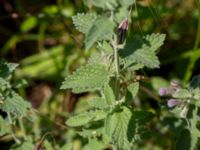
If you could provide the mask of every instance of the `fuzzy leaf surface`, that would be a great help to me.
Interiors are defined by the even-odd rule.
[[[116,0],[105,0],[107,1],[103,0],[84,0],[84,3],[89,6],[93,5],[100,8],[110,10],[112,10],[118,6],[118,4]]]
[[[105,121],[105,123],[106,133],[111,137],[112,141],[117,148],[117,149],[124,150],[130,150],[131,148],[131,143],[133,139],[134,133],[134,124],[132,124],[132,113],[130,109],[126,107],[123,107],[119,112],[115,112],[112,114],[108,115]]]
[[[0,117],[0,136],[2,136],[8,133],[10,133],[11,130],[10,129],[9,125],[6,121],[6,119],[5,121],[1,115]]]
[[[186,89],[180,89],[176,91],[173,95],[174,98],[185,98],[183,99],[187,98],[191,98],[192,96],[192,94]]]
[[[11,74],[12,74],[14,70],[15,70],[18,65],[19,64],[12,63],[8,63],[2,60],[0,60],[0,77],[5,78],[3,79],[7,79],[10,75]]]
[[[139,90],[139,84],[140,83],[136,82],[131,84],[127,87],[126,100],[127,101],[133,100],[133,99],[137,94]]]
[[[138,63],[150,68],[159,68],[160,63],[157,56],[156,55],[155,51],[162,45],[165,38],[166,37],[162,34],[152,34],[146,36],[141,39],[137,37],[132,37],[127,40],[127,43],[124,48],[120,50],[120,53],[119,53],[123,61],[124,63],[125,61],[125,66],[127,66],[133,63]]]
[[[76,29],[85,34],[87,33],[92,26],[96,19],[96,15],[91,13],[92,14],[87,13],[87,14],[82,13],[78,13],[77,15],[72,17],[73,23],[75,25]]]
[[[118,0],[121,5],[125,7],[128,7],[137,1],[134,0]]]
[[[28,140],[22,143],[21,145],[11,148],[11,150],[31,150],[35,149],[35,147],[31,140],[28,139]]]
[[[105,118],[107,114],[105,111],[100,110],[96,110],[96,111],[85,112],[81,114],[76,115],[69,118],[66,123],[68,125],[74,127],[82,126],[90,122],[95,121],[101,120]]]
[[[71,75],[67,76],[61,87],[61,89],[72,89],[74,93],[80,93],[89,91],[93,91],[98,90],[103,87],[103,86],[109,82],[109,75],[104,65],[93,64],[89,64],[80,68],[75,72]]]
[[[2,111],[11,113],[16,116],[18,117],[25,116],[27,112],[27,109],[30,108],[30,103],[29,103],[26,101],[16,93],[13,91],[11,91],[6,97],[5,95],[5,99],[1,105],[0,103],[0,108]]]
[[[99,97],[97,97],[91,100],[89,100],[87,101],[90,106],[96,108],[102,109],[108,107],[109,105],[107,103],[106,99]]]
[[[85,46],[86,50],[90,49],[93,45],[93,44],[99,40],[103,40],[110,39],[112,35],[113,29],[114,31],[114,26],[115,26],[113,22],[112,23],[109,19],[102,17],[98,17],[91,28],[90,29],[87,33],[85,39]]]
[[[164,39],[165,41],[166,36],[165,34],[153,33],[150,35],[148,35],[143,38],[144,44],[145,42],[144,47],[152,51],[156,51],[157,50],[164,44]]]
[[[112,105],[115,101],[115,96],[113,91],[111,87],[107,84],[106,86],[105,84],[104,91],[105,97],[107,104],[108,105]]]

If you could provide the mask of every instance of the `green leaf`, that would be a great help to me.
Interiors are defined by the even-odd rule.
[[[192,96],[192,94],[186,89],[180,89],[176,91],[173,95],[174,98],[180,98],[181,100],[181,98],[185,99],[193,97]]]
[[[86,127],[82,128],[82,130],[78,132],[78,134],[85,138],[87,138],[97,136],[104,134],[104,121],[100,121],[92,124],[87,125]]]
[[[197,89],[192,89],[191,91],[194,99],[197,100],[197,101],[196,105],[197,103],[199,107],[200,105],[200,100],[199,102],[200,96],[200,89],[196,88]]]
[[[150,68],[159,68],[160,63],[157,56],[153,52],[145,50],[146,49],[140,49],[136,51],[132,57],[132,59],[136,61],[137,63],[142,64]]]
[[[68,89],[72,88],[73,92],[76,93],[80,93],[90,91],[100,90],[103,86],[109,82],[109,76],[107,71],[104,65],[93,64],[89,64],[85,66],[80,68],[74,73],[73,74],[66,77],[61,87],[61,89]]]
[[[15,146],[12,148],[10,149],[13,150],[34,150],[34,146],[35,148],[34,144],[33,144],[31,139],[28,139],[28,140],[24,142],[20,145],[19,146]]]
[[[126,98],[125,101],[127,102],[131,100],[133,100],[133,97],[134,99],[137,94],[139,90],[139,82],[137,82],[130,84],[127,88]]]
[[[27,109],[30,108],[30,103],[29,103],[26,101],[16,93],[13,91],[12,91],[7,95],[5,96],[5,100],[0,105],[0,109],[3,111],[8,113],[8,112],[13,114],[14,115],[18,117],[25,116],[27,113]]]
[[[200,132],[199,129],[195,128],[191,130],[191,144],[190,148],[191,150],[198,149],[199,149],[199,142],[198,144],[200,136]]]
[[[150,112],[146,111],[134,111],[132,112],[133,114],[134,121],[139,123],[143,125],[151,120],[154,116],[154,114]]]
[[[18,89],[22,87],[24,87],[28,85],[28,82],[24,79],[19,79],[15,81],[14,80],[13,87],[17,89]]]
[[[101,0],[84,0],[84,2],[86,5],[91,7],[91,5],[93,5],[100,8],[105,9],[111,10],[115,9],[118,5],[117,1],[115,0],[105,0],[107,1]]]
[[[0,89],[3,90],[7,88],[10,88],[12,86],[8,83],[10,82],[8,82],[2,78],[0,76]]]
[[[3,60],[0,60],[0,77],[1,77],[5,79],[6,79],[11,75],[18,65],[19,64],[12,63],[8,63]]]
[[[143,46],[148,49],[152,51],[156,51],[157,50],[164,44],[164,39],[165,41],[166,36],[165,34],[153,33],[150,35],[148,35],[143,38],[145,44]]]
[[[105,129],[107,134],[111,137],[112,141],[117,148],[117,149],[124,150],[130,150],[131,148],[131,143],[133,139],[134,135],[134,124],[132,124],[132,113],[130,109],[126,107],[123,107],[120,111],[112,113],[113,114],[108,115],[105,121]]]
[[[108,105],[106,99],[98,97],[95,98],[91,100],[89,100],[87,101],[89,105],[95,108],[104,109],[102,108],[106,108],[110,105]]]
[[[136,63],[141,64],[150,68],[158,68],[160,63],[159,62],[158,58],[155,53],[155,52],[163,43],[164,38],[165,36],[161,34],[151,34],[153,35],[148,35],[142,39],[141,39],[137,37],[132,37],[128,39],[126,44],[124,48],[119,51],[121,53],[119,53],[123,61],[125,62],[125,66],[127,66],[133,63]],[[126,63],[127,61],[128,63],[127,65]]]
[[[110,84],[106,84],[104,88],[104,93],[107,104],[108,105],[112,105],[115,101],[115,97],[114,93],[112,89],[109,85]]]
[[[95,138],[92,139],[91,137],[89,140],[89,146],[88,144],[89,148],[88,146],[89,149],[87,150],[101,150],[105,149],[106,146],[101,142],[99,141]]]
[[[127,6],[122,6],[124,7],[120,7],[117,12],[116,14],[115,12],[115,20],[116,20],[119,25],[122,21],[123,20],[128,17],[127,16],[127,15],[129,11],[128,12]]]
[[[96,111],[85,112],[81,114],[79,114],[69,118],[66,123],[68,126],[79,127],[77,126],[82,126],[88,123],[93,121],[97,121],[101,120],[105,118],[107,114],[105,111],[100,110],[96,110]]]
[[[114,31],[114,26],[115,26],[113,22],[110,22],[112,21],[108,19],[103,17],[98,17],[91,28],[90,29],[86,35],[85,40],[85,44],[86,50],[90,49],[93,45],[93,44],[99,40],[110,39],[112,35],[113,29]]]
[[[0,136],[2,136],[8,133],[10,133],[11,130],[9,126],[9,122],[8,124],[2,117],[1,115],[0,118]]]
[[[71,143],[67,143],[65,144],[60,148],[58,149],[61,150],[72,150],[73,144]]]
[[[169,86],[169,82],[163,78],[161,77],[152,77],[151,80],[151,84],[154,90],[158,92],[161,87],[168,87]]]
[[[103,43],[98,43],[98,49],[102,50],[106,53],[111,55],[112,53],[113,55],[113,49],[109,43],[105,41],[101,42]]]
[[[118,0],[121,5],[125,7],[128,7],[137,1],[135,0]]]
[[[44,142],[44,146],[45,150],[53,150],[54,149],[51,144],[48,140],[45,140]]]
[[[30,17],[29,17],[21,24],[20,28],[22,32],[26,32],[33,28],[37,25],[37,18],[33,16]]]
[[[188,131],[190,130],[184,129],[179,136],[176,146],[176,150],[190,150],[191,146],[191,133]]]
[[[87,13],[87,14],[82,13],[78,13],[77,15],[72,17],[73,23],[75,25],[76,29],[85,34],[87,33],[92,26],[96,19],[97,18],[95,14],[89,13],[91,14]]]

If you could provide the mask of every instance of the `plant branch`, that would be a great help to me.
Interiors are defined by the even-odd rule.
[[[114,52],[114,57],[115,71],[115,92],[116,100],[119,100],[119,85],[120,73],[119,69],[120,71],[119,64],[119,59],[117,45],[117,39],[116,35],[114,35],[114,39],[112,43],[113,48]]]
[[[9,124],[10,124],[11,132],[11,134],[14,140],[17,144],[20,144],[21,143],[19,139],[16,137],[14,131],[13,133],[12,123],[12,119],[9,112],[7,112]]]

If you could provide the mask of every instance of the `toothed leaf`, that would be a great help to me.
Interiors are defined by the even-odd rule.
[[[87,33],[95,21],[96,19],[96,15],[91,13],[92,14],[87,13],[87,14],[82,13],[78,13],[77,15],[72,17],[73,23],[75,25],[76,29],[85,34]]]
[[[80,93],[90,91],[100,90],[103,86],[109,82],[109,76],[105,66],[103,65],[93,64],[89,64],[85,66],[80,68],[75,72],[71,75],[67,76],[61,87],[61,89],[72,89],[74,93]]]

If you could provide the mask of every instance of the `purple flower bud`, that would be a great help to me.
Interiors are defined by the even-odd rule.
[[[159,91],[159,95],[162,96],[163,96],[168,94],[168,89],[166,88],[160,88]]]
[[[119,24],[118,29],[118,44],[123,44],[124,41],[126,37],[126,35],[128,28],[128,19],[126,18]]]
[[[178,100],[174,99],[169,99],[167,103],[168,107],[172,108],[173,107],[174,107],[179,103]]]

